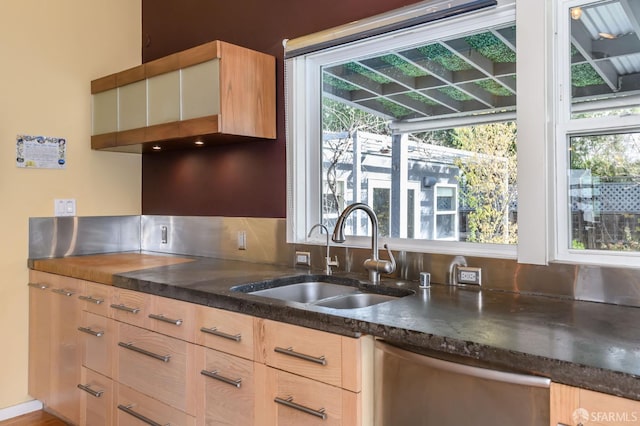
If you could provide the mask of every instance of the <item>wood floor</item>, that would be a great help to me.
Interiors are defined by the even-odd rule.
[[[68,426],[68,424],[52,415],[41,410],[0,422],[0,426]]]

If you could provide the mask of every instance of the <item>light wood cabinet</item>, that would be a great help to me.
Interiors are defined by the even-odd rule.
[[[117,384],[115,423],[118,426],[137,426],[158,424],[159,425],[184,426],[196,426],[195,417],[175,408],[170,406],[122,384]]]
[[[80,339],[82,350],[82,365],[90,369],[107,377],[113,377],[113,346],[115,342],[115,322],[108,318],[85,311],[83,311],[78,329],[80,333]]]
[[[612,426],[623,426],[640,422],[640,401],[632,400],[601,393],[560,384],[552,383],[550,395],[550,426],[577,426],[581,425]]]
[[[113,424],[113,412],[114,390],[113,381],[109,378],[95,372],[83,366],[81,370],[81,380],[78,386],[80,390],[80,405],[81,409],[80,422],[81,425],[95,426],[108,426]]]
[[[32,326],[38,324],[48,331],[30,329],[32,346],[30,352],[36,351],[49,356],[49,361],[44,360],[41,354],[30,355],[30,390],[36,397],[41,397],[49,409],[70,422],[78,424],[80,416],[80,404],[77,386],[80,380],[81,351],[77,329],[80,317],[80,302],[77,297],[82,287],[82,281],[37,271],[30,271],[30,283],[36,285],[31,293],[34,298],[29,304],[43,307],[42,311],[31,312]],[[45,287],[45,297],[40,292]],[[47,372],[42,369],[49,367]]]
[[[247,359],[254,360],[254,318],[249,316],[233,312],[200,306],[196,307],[196,343],[201,345]]]
[[[198,370],[199,375],[197,391],[198,401],[197,418],[201,420],[201,424],[212,425],[254,425],[256,420],[255,401],[256,396],[255,385],[254,362],[236,356],[199,346],[198,351]]]
[[[144,152],[150,149],[150,145],[163,144],[167,147],[183,147],[197,139],[212,143],[229,140],[224,136],[232,135],[272,139],[276,138],[275,87],[275,57],[220,41],[213,41],[133,68],[92,81],[92,148],[131,152]]]
[[[191,415],[195,415],[195,405],[193,375],[195,362],[194,345],[187,342],[124,323],[118,323],[117,364],[115,378],[117,382],[128,386]]]
[[[372,371],[373,341],[368,337],[356,339],[143,293],[31,270],[30,281],[30,367],[29,388],[32,396],[42,400],[47,407],[73,424],[96,426],[109,425],[140,425],[147,421],[176,425],[267,425],[314,424],[324,417],[321,424],[358,426],[371,424]],[[311,414],[301,406],[317,412]]]
[[[316,424],[345,425],[373,425],[373,341],[371,336],[352,338],[274,321],[264,320],[262,330],[264,334],[263,344],[265,361],[268,366],[266,373],[266,396],[265,407],[269,423],[275,425]]]

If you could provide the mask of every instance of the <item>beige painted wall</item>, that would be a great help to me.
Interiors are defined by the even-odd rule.
[[[141,0],[2,0],[0,19],[0,181],[1,236],[0,253],[2,273],[0,284],[0,409],[32,399],[27,395],[28,313],[27,269],[28,241],[28,217],[53,216],[53,198],[76,198],[77,212],[80,216],[140,214],[141,198],[141,156],[134,154],[107,153],[90,151],[90,81],[94,79],[141,63]],[[17,168],[15,160],[16,134],[43,135],[67,138],[67,168],[63,170],[29,170]]]

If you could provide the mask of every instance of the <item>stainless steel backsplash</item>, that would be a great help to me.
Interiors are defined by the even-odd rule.
[[[29,224],[29,257],[33,259],[128,251],[141,251],[198,256],[293,266],[296,249],[310,252],[312,268],[320,272],[324,267],[325,246],[286,243],[286,219],[258,218],[163,216],[144,215],[137,216],[31,218]],[[554,263],[545,266],[520,264],[514,260],[477,257],[463,257],[464,262],[468,265],[482,268],[483,289],[536,294],[640,307],[640,269]],[[432,283],[448,284],[450,263],[461,258],[450,255],[395,251],[398,266],[392,278],[417,281],[420,272],[430,272]],[[339,258],[339,271],[365,273],[361,263],[370,255],[370,249],[350,248],[331,245],[331,255]],[[238,250],[238,231],[246,234],[246,250]]]

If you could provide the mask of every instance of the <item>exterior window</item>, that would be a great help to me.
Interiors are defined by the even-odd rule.
[[[457,240],[458,236],[457,187],[450,185],[439,185],[435,187],[434,232],[434,238],[438,240]]]
[[[639,98],[640,76],[640,46],[639,31],[640,11],[635,2],[614,0],[610,1],[560,1],[560,26],[562,30],[559,49],[559,60],[564,66],[561,84],[566,89],[561,94],[557,137],[562,143],[558,152],[558,173],[563,186],[558,195],[558,258],[568,260],[589,260],[596,255],[599,262],[614,263],[626,263],[630,256],[618,256],[624,252],[640,252],[640,106]]]
[[[378,215],[380,235],[392,240],[395,248],[427,251],[442,250],[441,242],[455,243],[457,252],[467,254],[480,253],[514,257],[517,240],[516,130],[515,121],[516,96],[515,7],[511,4],[490,10],[356,42],[286,60],[289,171],[291,177],[291,208],[288,217],[290,240],[305,241],[307,224],[322,223],[332,230],[339,213],[349,204],[359,202],[369,204]],[[370,234],[369,219],[361,212],[356,212],[347,219],[346,232],[356,242]],[[465,232],[460,232],[460,221],[464,216]]]

